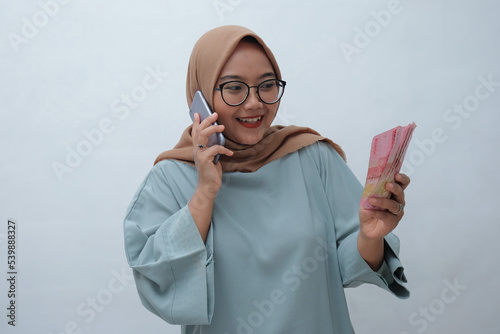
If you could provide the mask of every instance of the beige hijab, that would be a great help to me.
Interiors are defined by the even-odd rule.
[[[250,30],[239,26],[230,25],[216,28],[205,33],[197,42],[192,51],[188,67],[186,90],[188,105],[190,106],[197,90],[201,90],[209,105],[213,110],[213,100],[214,88],[223,67],[241,40],[248,35],[254,37],[263,48],[273,66],[277,78],[281,80],[281,73],[276,60],[271,51],[260,37]],[[270,162],[319,141],[326,141],[345,159],[345,155],[340,146],[309,128],[293,126],[272,126],[266,133],[261,141],[254,145],[245,145],[226,139],[226,147],[233,151],[234,155],[230,157],[221,155],[220,161],[223,171],[253,172]],[[193,144],[190,125],[183,133],[180,140],[173,149],[162,153],[155,159],[155,164],[164,159],[175,159],[194,165]]]

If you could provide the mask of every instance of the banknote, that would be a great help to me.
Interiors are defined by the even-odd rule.
[[[417,125],[413,122],[405,127],[399,126],[375,136],[372,141],[370,157],[368,171],[364,190],[362,194],[360,205],[365,208],[372,209],[382,209],[372,205],[368,201],[368,197],[390,197],[391,193],[385,189],[386,182],[394,182],[394,177],[400,170],[413,132]]]

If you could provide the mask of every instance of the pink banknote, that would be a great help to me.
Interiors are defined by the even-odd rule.
[[[375,136],[372,141],[368,172],[365,186],[360,203],[362,207],[370,209],[381,209],[368,203],[368,198],[373,196],[378,197],[390,197],[390,193],[385,188],[386,182],[393,182],[396,174],[400,171],[413,131],[417,127],[414,122],[404,127],[399,126]]]

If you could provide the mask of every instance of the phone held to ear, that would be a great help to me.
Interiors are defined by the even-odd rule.
[[[194,114],[197,113],[200,115],[200,122],[212,114],[212,112],[201,91],[199,89],[195,94],[194,99],[193,99],[189,113],[192,120],[194,120]],[[217,132],[208,137],[208,142],[207,147],[210,147],[214,145],[218,145],[225,146],[225,139],[222,133]],[[219,161],[220,154],[217,154],[214,159],[214,165]],[[218,125],[216,121],[211,125]]]

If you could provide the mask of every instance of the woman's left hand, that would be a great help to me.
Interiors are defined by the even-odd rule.
[[[405,198],[404,191],[410,182],[410,178],[406,175],[400,173],[395,175],[395,182],[386,184],[385,189],[392,193],[391,198],[380,198],[372,197],[368,200],[370,204],[387,210],[378,210],[366,209],[361,206],[359,212],[360,224],[360,235],[369,240],[375,240],[384,238],[388,234],[395,229],[404,214]]]

